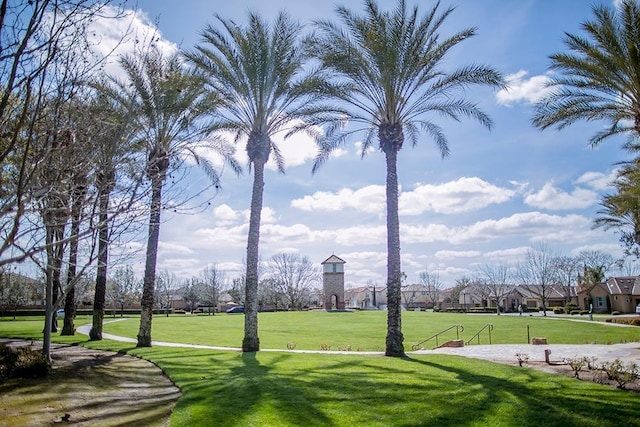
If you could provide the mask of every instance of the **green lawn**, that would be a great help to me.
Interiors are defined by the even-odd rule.
[[[550,344],[574,344],[597,343],[603,344],[640,341],[640,328],[619,327],[599,322],[582,322],[588,318],[564,318],[457,314],[422,312],[404,312],[402,318],[406,349],[411,351],[411,346],[453,325],[462,325],[464,329],[460,334],[461,339],[468,340],[488,323],[493,325],[491,336],[493,344],[508,344],[527,343],[527,325],[530,337],[545,337]],[[286,349],[288,343],[295,343],[296,349],[319,350],[323,344],[334,350],[350,347],[352,351],[383,351],[386,332],[386,311],[369,311],[342,313],[316,312],[259,313],[259,332],[262,349]],[[237,347],[241,345],[243,333],[243,314],[219,314],[214,316],[173,315],[168,317],[154,315],[152,335],[153,339],[159,341]],[[135,338],[138,332],[139,323],[137,318],[130,318],[124,321],[105,324],[104,330],[108,333]],[[456,330],[452,329],[438,338],[440,343],[456,338]],[[480,344],[489,344],[489,338],[486,331],[480,336]],[[425,344],[425,348],[436,348],[435,339]],[[477,344],[478,340],[474,338],[473,343]]]
[[[323,342],[333,347],[351,345],[354,353],[348,355],[304,354],[268,352],[246,353],[156,347],[137,349],[130,344],[108,341],[88,342],[84,336],[53,338],[67,342],[75,341],[89,347],[125,352],[150,360],[159,366],[183,392],[171,418],[171,426],[215,425],[246,426],[295,426],[299,425],[352,426],[426,425],[441,426],[640,426],[639,394],[533,370],[446,355],[415,355],[401,359],[356,354],[354,350],[380,350],[384,341],[386,312],[337,313],[260,313],[260,333],[262,348],[285,348],[287,342],[295,342],[297,348],[318,349]],[[531,336],[546,336],[551,343],[567,343],[640,341],[640,329],[609,326],[598,322],[576,322],[535,317],[485,316],[405,312],[402,317],[407,346],[454,324],[462,324],[465,328],[460,338],[468,339],[484,324],[493,323],[493,343],[526,343],[526,325],[530,324]],[[157,340],[231,346],[238,346],[241,340],[243,315],[223,315],[154,317],[153,339]],[[40,338],[42,329],[42,319],[24,320],[0,320],[0,336]],[[129,318],[121,322],[106,324],[105,331],[135,337],[139,319]]]

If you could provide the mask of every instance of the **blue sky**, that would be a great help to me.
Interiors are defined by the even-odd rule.
[[[528,249],[542,243],[558,254],[575,255],[582,250],[602,250],[617,257],[622,255],[616,235],[591,228],[600,195],[606,192],[617,162],[628,158],[620,148],[622,140],[610,140],[593,150],[586,141],[603,123],[579,123],[562,131],[541,131],[531,126],[532,102],[542,95],[548,74],[549,55],[563,50],[563,32],[580,33],[580,23],[592,17],[591,4],[613,5],[613,1],[554,0],[443,0],[440,7],[457,6],[442,31],[443,36],[467,27],[477,27],[477,36],[458,45],[446,60],[447,68],[476,62],[493,66],[509,78],[510,91],[497,92],[484,89],[469,89],[465,96],[479,103],[495,122],[491,132],[474,122],[438,120],[447,135],[451,155],[443,161],[434,143],[423,135],[417,147],[404,146],[399,156],[402,268],[411,283],[417,281],[420,270],[438,274],[446,287],[464,276],[471,277],[486,264],[520,261]],[[310,173],[315,150],[312,143],[303,137],[295,137],[281,145],[289,166],[284,176],[271,169],[266,172],[260,258],[266,260],[278,251],[296,251],[319,263],[334,253],[345,260],[346,285],[385,284],[386,240],[384,208],[385,167],[383,154],[375,151],[360,160],[357,139],[352,140],[314,176]],[[184,216],[164,212],[158,270],[167,269],[184,278],[199,274],[204,266],[215,264],[231,278],[240,272],[245,254],[251,175],[247,172],[240,179],[225,173],[221,191],[205,211]],[[161,36],[167,45],[174,44],[188,50],[198,43],[205,24],[214,23],[214,13],[244,24],[249,9],[271,19],[282,8],[305,24],[315,19],[335,19],[334,4],[343,4],[354,10],[363,10],[361,1],[322,2],[317,0],[237,1],[178,1],[139,0],[137,4],[142,22],[157,24]],[[186,191],[196,191],[205,179],[195,170],[189,174]],[[425,13],[434,1],[413,0]],[[133,267],[141,274],[143,267],[142,256]],[[389,9],[395,1],[381,0],[380,6]],[[129,247],[143,248],[144,238]]]

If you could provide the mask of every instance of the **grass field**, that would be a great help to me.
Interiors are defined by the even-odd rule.
[[[640,328],[617,327],[601,322],[575,321],[587,319],[566,318],[456,314],[421,312],[404,312],[402,318],[406,349],[411,351],[411,346],[454,325],[464,326],[458,337],[466,342],[487,324],[492,324],[491,344],[507,344],[528,343],[527,337],[544,337],[552,344],[576,344],[595,343],[604,344],[640,341]],[[259,332],[262,349],[286,349],[288,343],[294,343],[297,349],[318,350],[324,345],[334,350],[350,347],[354,351],[383,351],[386,332],[386,312],[372,311],[333,313],[317,311],[309,312],[259,313]],[[221,314],[213,316],[154,316],[152,336],[157,341],[239,347],[243,337],[243,316],[236,314]],[[140,324],[135,317],[124,321],[105,324],[104,330],[108,333],[135,338]],[[438,337],[438,344],[457,338],[456,330],[452,329]],[[480,344],[489,344],[488,333],[486,329],[479,337]],[[434,348],[437,344],[434,339],[424,344],[425,348]],[[478,344],[477,337],[471,344]]]
[[[353,354],[299,354],[266,352],[248,353],[153,347],[137,349],[130,344],[108,341],[88,342],[85,336],[55,337],[56,341],[77,342],[88,347],[125,352],[147,359],[158,365],[183,392],[171,418],[171,426],[215,425],[248,426],[354,426],[423,426],[640,426],[639,396],[635,393],[528,369],[446,355],[414,355],[401,359],[356,354],[355,350],[381,350],[384,343],[386,312],[337,313],[300,312],[296,313],[260,313],[261,347],[285,349],[288,342],[295,343],[297,349],[318,349],[321,344],[331,345],[332,349],[352,345]],[[595,322],[579,322],[538,317],[456,315],[440,313],[407,312],[402,315],[406,347],[454,324],[465,326],[460,338],[467,340],[486,323],[493,324],[492,343],[526,343],[528,323],[531,336],[544,336],[552,343],[621,342],[640,341],[640,329],[617,327]],[[221,315],[212,316],[155,316],[153,326],[153,340],[231,346],[238,347],[242,337],[243,315]],[[42,319],[0,321],[0,336],[41,338]],[[138,318],[105,324],[105,332],[135,337],[138,327]],[[90,318],[80,318],[77,324],[89,322]],[[451,332],[445,339],[455,339],[455,332]],[[488,343],[484,335],[480,343]]]

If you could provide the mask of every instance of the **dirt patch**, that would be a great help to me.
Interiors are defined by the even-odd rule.
[[[12,379],[0,385],[0,420],[8,426],[71,424],[77,426],[167,426],[173,408],[181,392],[162,372],[158,367],[147,361],[123,354],[89,349],[83,347],[53,345],[52,350],[52,373],[48,377],[39,379]],[[28,345],[32,343],[21,341],[11,341],[9,345]],[[39,343],[33,343],[33,347],[39,348]]]
[[[573,369],[567,364],[556,362],[552,363],[540,362],[528,362],[522,366],[550,373],[562,375],[571,378],[581,381],[590,381],[615,388],[619,386],[616,381],[608,379],[606,373],[601,370],[595,369],[589,369],[586,367],[579,371],[577,379],[575,377]],[[636,378],[635,381],[626,384],[625,389],[633,392],[640,393],[640,378]],[[506,362],[501,362],[508,364],[518,366],[518,363]]]

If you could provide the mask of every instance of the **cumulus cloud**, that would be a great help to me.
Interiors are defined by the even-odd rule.
[[[347,188],[342,189],[335,193],[329,192],[317,192],[311,195],[307,195],[300,199],[295,199],[291,201],[291,207],[305,211],[318,211],[334,212],[349,208],[370,213],[380,213],[384,211],[385,203],[385,187],[378,185],[370,185],[354,191],[354,190]]]
[[[524,197],[524,202],[528,205],[537,208],[541,208],[551,210],[569,210],[586,208],[598,202],[598,193],[594,191],[582,188],[576,188],[570,193],[558,189],[553,184],[548,182],[543,187],[540,191],[528,195]]]
[[[495,186],[477,177],[463,177],[457,180],[435,185],[429,184],[419,184],[411,191],[401,193],[399,202],[400,213],[404,215],[419,215],[427,211],[442,213],[462,213],[481,209],[492,204],[499,204],[507,201],[516,194],[515,190]]]
[[[110,74],[118,76],[123,73],[118,63],[118,58],[125,54],[131,54],[148,46],[154,46],[166,55],[178,52],[178,45],[163,38],[162,34],[145,12],[131,9],[120,10],[106,5],[87,28],[87,36],[93,52],[97,58],[106,58],[105,71]]]
[[[218,224],[222,226],[232,224],[238,220],[239,216],[238,212],[233,209],[227,204],[223,204],[213,209],[213,216]]]
[[[460,213],[481,209],[492,204],[499,204],[507,201],[516,194],[517,190],[495,186],[477,177],[464,177],[457,180],[439,184],[417,184],[412,191],[402,191],[399,200],[399,211],[401,215],[414,216],[428,211],[440,213]],[[334,212],[349,208],[364,212],[380,214],[384,213],[386,200],[385,187],[378,185],[370,185],[357,190],[346,188],[342,189],[337,192],[317,192],[292,201],[290,206],[306,211],[321,211]]]
[[[479,221],[471,225],[458,227],[450,227],[443,224],[413,225],[401,225],[402,241],[406,243],[422,243],[445,242],[453,244],[462,244],[474,242],[487,242],[512,236],[521,236],[532,241],[545,240],[563,242],[584,240],[591,236],[590,231],[591,221],[587,218],[575,214],[564,216],[544,214],[539,212],[518,213],[504,218]]]
[[[583,184],[587,185],[596,190],[604,191],[610,188],[612,184],[615,180],[617,176],[618,170],[616,169],[607,174],[599,172],[587,172],[580,176],[575,182],[577,184]]]
[[[190,254],[194,253],[192,249],[184,245],[177,243],[166,242],[160,241],[159,244],[159,253],[162,253],[163,255],[172,254]]]
[[[507,88],[498,91],[496,95],[498,102],[503,105],[509,106],[515,103],[521,102],[530,103],[535,103],[547,95],[551,89],[546,86],[550,79],[547,75],[540,75],[527,78],[528,72],[521,70],[516,73],[506,76]]]

